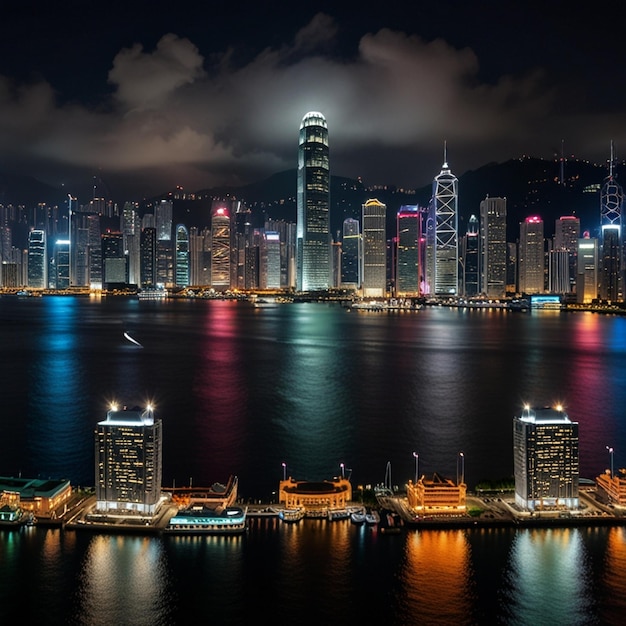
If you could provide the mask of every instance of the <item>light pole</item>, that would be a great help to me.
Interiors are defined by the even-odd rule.
[[[465,483],[464,482],[464,453],[460,451],[459,455],[461,463],[461,484]],[[459,485],[458,468],[458,462],[457,465],[457,486]]]
[[[606,447],[607,451],[609,452],[610,458],[610,472],[611,480],[613,477],[613,472],[614,468],[613,461],[614,450],[613,447],[607,446]]]
[[[340,465],[341,471],[341,475],[343,480],[345,478],[345,474],[344,470],[345,466],[344,463],[341,463]]]
[[[419,473],[418,469],[419,465],[419,454],[413,451],[413,455],[415,459],[415,477],[414,484],[417,484]]]
[[[283,473],[283,481],[286,481],[286,463],[284,462],[282,463]]]

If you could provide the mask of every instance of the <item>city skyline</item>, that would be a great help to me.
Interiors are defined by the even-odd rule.
[[[27,173],[78,195],[94,185],[104,194],[136,200],[180,186],[196,190],[223,183],[242,184],[294,166],[298,158],[291,132],[305,111],[321,111],[332,130],[332,173],[413,189],[429,182],[446,140],[450,166],[457,176],[487,162],[527,155],[551,157],[560,152],[606,163],[609,141],[615,141],[617,159],[624,144],[624,95],[617,79],[611,82],[611,58],[618,58],[619,42],[603,31],[607,15],[602,1],[591,12],[567,6],[561,4],[479,7],[453,2],[409,8],[392,4],[359,13],[319,2],[314,9],[282,10],[279,2],[271,6],[273,29],[258,29],[268,8],[236,4],[165,11],[165,5],[134,3],[132,8],[114,2],[103,5],[50,7],[35,1],[9,7],[0,57],[1,106],[0,171]]]

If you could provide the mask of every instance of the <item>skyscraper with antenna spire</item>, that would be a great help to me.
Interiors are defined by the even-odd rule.
[[[623,259],[622,212],[624,200],[624,193],[622,187],[617,183],[614,164],[614,144],[611,140],[611,154],[609,168],[609,174],[605,180],[600,192],[601,228],[601,276],[600,295],[603,300],[610,301],[623,301]]]
[[[435,227],[434,292],[436,296],[458,296],[459,281],[458,226],[458,179],[451,171],[447,162],[447,142],[444,141],[444,160],[441,171],[434,179],[432,198],[436,223]]]

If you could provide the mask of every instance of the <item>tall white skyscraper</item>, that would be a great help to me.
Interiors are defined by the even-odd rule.
[[[384,297],[386,293],[386,205],[375,199],[369,199],[362,207],[363,252],[362,291],[364,297]]]
[[[442,296],[458,296],[459,282],[458,219],[458,180],[451,171],[447,162],[447,152],[444,146],[444,161],[441,171],[435,178],[433,182],[433,199],[436,224],[435,229],[435,295]]]
[[[327,122],[320,112],[309,112],[304,117],[300,126],[299,138],[297,185],[297,290],[303,291],[327,290],[331,283],[330,192],[329,147]]]
[[[589,237],[589,232],[586,231],[581,239],[578,240],[577,268],[576,299],[578,303],[587,304],[598,298],[599,279],[598,264],[598,239]]]
[[[28,287],[39,289],[44,289],[48,287],[48,259],[46,238],[46,234],[44,230],[35,229],[30,232],[28,238]]]

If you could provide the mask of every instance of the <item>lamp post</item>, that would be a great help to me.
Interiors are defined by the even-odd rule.
[[[613,460],[614,451],[613,447],[607,446],[606,445],[606,449],[609,453],[610,457],[610,472],[611,480],[613,477],[613,473],[614,469]]]
[[[459,455],[461,463],[461,484],[465,483],[464,482],[464,453],[460,451]],[[457,486],[459,485],[458,474],[457,476]]]
[[[286,481],[286,463],[284,462],[282,463],[283,473],[283,481]]]
[[[345,478],[345,474],[344,470],[345,466],[344,463],[341,463],[340,465],[341,471],[341,475],[343,480]]]
[[[415,452],[413,452],[413,456],[415,459],[415,477],[414,484],[417,484],[419,473],[418,469],[419,463],[419,454]]]

